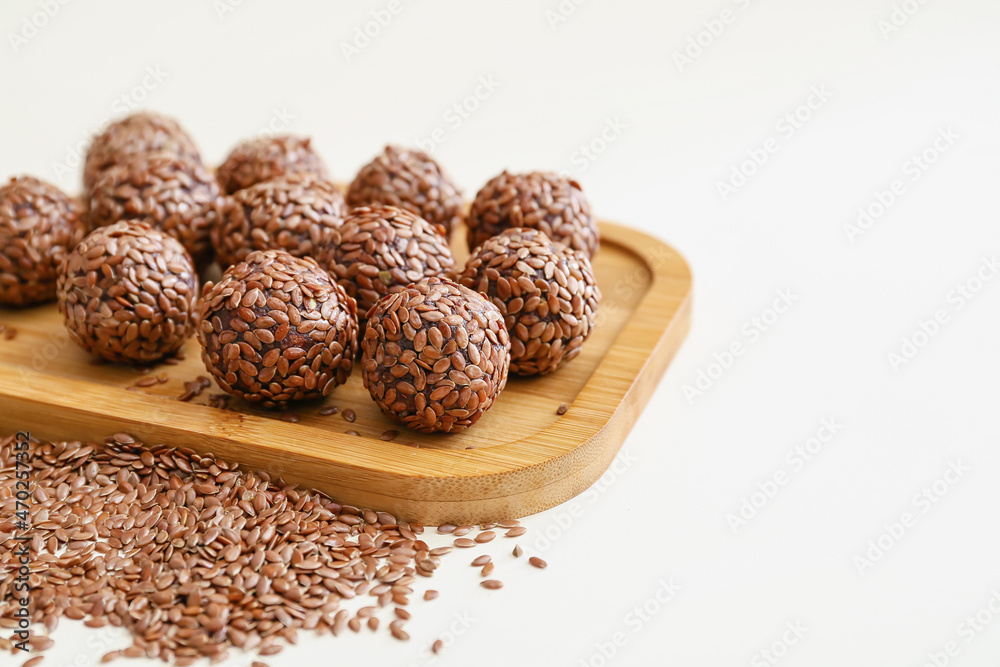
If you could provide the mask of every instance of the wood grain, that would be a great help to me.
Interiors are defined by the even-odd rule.
[[[555,373],[541,378],[511,378],[497,402],[475,427],[454,435],[428,435],[409,431],[380,413],[364,389],[358,372],[326,399],[290,408],[298,423],[282,421],[283,412],[262,410],[233,399],[228,411],[207,406],[209,394],[222,393],[214,384],[189,403],[178,401],[186,382],[206,374],[195,339],[188,341],[182,363],[152,367],[145,375],[126,365],[98,364],[68,339],[54,304],[23,310],[0,309],[0,323],[17,330],[13,339],[0,338],[0,433],[29,429],[36,438],[98,440],[123,430],[146,442],[173,444],[211,453],[295,483],[320,489],[343,502],[379,508],[431,526],[447,521],[474,523],[528,515],[561,503],[586,489],[606,470],[690,328],[691,275],[685,260],[669,246],[638,231],[612,223],[601,223],[602,245],[593,265],[603,294],[598,324],[580,356]],[[167,372],[167,383],[136,388],[136,380]],[[464,238],[453,239],[458,262],[464,261]],[[322,417],[318,410],[333,404],[341,413]],[[381,434],[390,429],[401,431],[393,441],[382,441]],[[354,424],[342,418],[348,408],[357,414]],[[564,416],[555,412],[564,401],[571,407]]]

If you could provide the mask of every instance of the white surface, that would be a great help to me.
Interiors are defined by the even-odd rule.
[[[383,634],[307,640],[266,662],[276,666],[327,664],[430,665],[423,652],[465,612],[475,619],[436,662],[442,665],[922,665],[953,641],[960,652],[937,662],[969,667],[1000,661],[1000,617],[984,611],[980,632],[965,624],[999,591],[997,511],[1000,279],[989,280],[961,309],[951,289],[976,275],[983,257],[1000,257],[997,192],[1000,175],[1000,4],[990,0],[926,0],[904,25],[884,38],[878,22],[891,20],[896,0],[655,2],[585,2],[552,28],[546,15],[560,3],[402,3],[390,23],[349,63],[340,46],[388,3],[269,3],[247,0],[220,19],[211,3],[68,3],[16,53],[9,38],[43,3],[6,0],[0,25],[0,178],[25,171],[76,188],[78,173],[60,181],[53,165],[115,111],[149,67],[166,73],[143,104],[178,116],[201,144],[206,161],[218,162],[239,138],[265,129],[278,108],[294,115],[286,130],[311,135],[337,177],[346,181],[388,141],[410,143],[444,129],[436,154],[470,195],[500,169],[567,169],[577,174],[599,215],[649,230],[685,253],[697,277],[693,331],[626,444],[620,473],[571,503],[527,520],[530,546],[550,532],[544,573],[502,559],[497,573],[507,586],[498,592],[481,590],[466,553],[447,558],[433,585],[444,592],[437,602],[413,604],[412,641],[403,645]],[[45,665],[90,665],[102,651],[66,622]],[[722,202],[716,183],[770,137],[778,149],[735,195]],[[905,189],[886,214],[852,244],[842,228],[897,178]],[[895,371],[886,357],[940,308],[949,319],[911,361]],[[735,535],[726,516],[778,471],[789,480]],[[860,573],[854,558],[906,511],[916,518],[879,562]],[[746,350],[703,395],[690,403],[683,390],[735,341]],[[726,8],[733,19],[693,63],[679,71],[673,56]],[[798,469],[785,455],[813,435],[826,417],[843,426],[818,455]],[[913,182],[906,161],[932,145],[941,127],[959,136],[934,165]],[[794,304],[755,340],[742,332],[746,322],[768,309],[780,290],[791,290]],[[625,128],[585,170],[575,152],[617,118]],[[830,95],[793,134],[779,124],[816,86]],[[952,460],[969,468],[934,505],[913,497],[946,473]],[[448,110],[476,90],[481,76],[500,84],[456,127]],[[641,622],[632,610],[656,596],[662,578],[682,589]],[[776,663],[761,656],[796,621],[807,629]],[[607,662],[598,650],[620,631],[624,643]],[[492,552],[508,554],[511,540],[497,540]]]

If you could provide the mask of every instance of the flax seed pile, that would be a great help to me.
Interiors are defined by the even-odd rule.
[[[102,663],[121,657],[151,657],[182,666],[204,657],[219,663],[240,649],[266,656],[278,653],[305,629],[320,634],[379,629],[378,611],[391,607],[394,617],[387,630],[396,639],[407,640],[408,607],[417,577],[431,577],[452,547],[430,548],[420,537],[424,528],[384,513],[340,504],[318,492],[297,489],[265,474],[243,471],[236,465],[186,449],[159,445],[146,446],[122,432],[97,445],[78,442],[31,443],[30,564],[32,652],[43,651],[54,644],[42,631],[52,632],[63,618],[81,621],[89,628],[123,627],[132,635],[132,646],[102,655]],[[26,534],[15,524],[15,440],[9,437],[0,442],[0,633],[0,647],[36,662],[40,656],[18,652],[8,638],[17,626],[18,593],[14,592],[17,563],[15,536]],[[500,528],[511,538],[525,534],[517,520],[480,526],[474,539],[472,526],[441,525],[437,532],[456,536],[455,547],[468,548],[492,541]],[[489,555],[471,562],[482,569],[482,587],[497,590],[503,583],[487,577],[495,570]],[[350,612],[342,602],[364,595],[366,604]],[[437,591],[427,590],[424,600],[437,598]],[[530,564],[545,567],[539,558]]]

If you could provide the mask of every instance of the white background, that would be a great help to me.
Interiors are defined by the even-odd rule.
[[[689,258],[695,277],[695,318],[690,335],[625,445],[617,470],[583,497],[525,521],[532,530],[521,542],[550,561],[544,573],[506,559],[511,540],[494,542],[504,590],[484,591],[463,553],[446,558],[433,585],[444,593],[435,603],[414,603],[410,643],[393,642],[385,633],[307,640],[266,662],[278,666],[367,662],[380,665],[428,664],[424,650],[437,636],[450,639],[440,665],[922,665],[953,641],[958,655],[936,659],[964,667],[1000,662],[1000,618],[986,610],[979,631],[966,624],[1000,589],[998,370],[1000,278],[975,283],[984,260],[1000,255],[997,191],[1000,171],[1000,4],[993,0],[902,0],[913,15],[894,13],[894,0],[615,2],[557,2],[405,2],[363,50],[345,55],[344,48],[387,3],[280,3],[246,0],[222,16],[212,3],[67,2],[33,34],[24,21],[42,23],[39,0],[4,0],[0,29],[0,178],[27,172],[78,189],[77,146],[110,117],[136,103],[178,116],[215,164],[239,138],[265,130],[277,111],[293,116],[285,130],[310,135],[338,179],[347,180],[388,141],[411,144],[445,130],[434,152],[470,195],[502,168],[567,170],[580,179],[598,215],[642,228],[671,243]],[[123,640],[103,642],[65,622],[44,665],[87,665]],[[718,186],[770,137],[778,149],[725,201]],[[726,517],[780,471],[788,478],[737,531]],[[800,470],[785,455],[814,435],[826,417],[842,427]],[[894,368],[890,358],[941,308],[948,319],[907,362]],[[844,230],[897,179],[903,192],[860,236]],[[743,328],[766,312],[781,289],[794,295],[793,305],[755,339]],[[914,498],[945,475],[952,461],[968,469],[934,504]],[[807,101],[814,86],[828,93],[795,131],[780,123]],[[758,653],[781,640],[788,622],[806,628],[775,663]],[[906,511],[915,518],[897,539],[882,535]],[[717,377],[700,396],[685,396],[702,371]],[[913,156],[927,151],[937,160],[913,180]],[[737,341],[745,351],[723,370],[716,358]],[[668,603],[655,602],[661,579],[681,587]],[[859,561],[880,537],[887,550],[868,567]],[[478,107],[457,125],[448,110],[461,103]],[[940,130],[957,136],[940,155],[932,148]],[[473,101],[481,76],[496,81],[495,90]],[[623,128],[607,145],[597,140],[609,121]],[[700,38],[703,45],[686,64],[675,57]],[[979,291],[968,301],[953,290],[970,281]],[[591,143],[602,152],[589,162],[578,150]],[[633,608],[648,603],[655,612],[638,622]],[[711,24],[726,9],[729,24]]]

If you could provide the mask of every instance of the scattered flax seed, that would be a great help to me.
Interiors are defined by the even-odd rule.
[[[396,607],[394,611],[395,615],[400,619],[404,620],[408,620],[411,618],[411,614],[406,610],[400,607]]]
[[[393,637],[400,640],[404,641],[409,639],[409,635],[403,630],[404,620],[398,619],[390,623],[390,630]]]
[[[471,562],[471,566],[477,567],[482,566],[492,561],[492,556],[485,554],[478,557]]]
[[[494,571],[495,567],[494,563],[490,562],[483,566],[481,572],[481,576],[488,577]]]
[[[463,536],[467,534],[473,530],[472,526],[464,525],[462,526],[458,526],[453,529],[452,534],[456,536]]]
[[[346,429],[345,434],[355,436],[359,436],[360,434],[358,431],[354,430],[347,430]]]
[[[18,334],[18,330],[14,327],[8,327],[4,332],[4,338],[7,340],[11,340],[15,338]]]
[[[44,660],[44,656],[38,656],[29,659],[23,663],[22,667],[34,667],[39,664]]]
[[[335,406],[326,406],[319,410],[319,414],[323,416],[333,415],[339,413],[340,411],[339,407]]]
[[[513,548],[512,555],[515,557],[519,557],[524,554],[523,553],[523,549],[519,546],[521,545],[515,545],[514,550]]]
[[[453,543],[455,547],[464,548],[470,548],[476,546],[476,542],[472,539],[463,537],[455,539]]]
[[[439,639],[432,644],[432,652],[436,654],[440,653],[440,651],[444,648],[444,644],[443,640]]]
[[[379,627],[380,622],[378,617],[374,616],[368,618],[367,623],[369,629],[373,631],[377,631]]]
[[[149,376],[141,378],[134,383],[134,386],[139,387],[149,387],[158,384],[158,379],[155,377],[151,377]]]
[[[527,528],[523,526],[516,526],[511,528],[505,532],[505,537],[517,537],[522,535],[527,532]]]
[[[399,435],[399,431],[391,429],[387,430],[381,434],[381,439],[384,441],[391,441]]]
[[[423,597],[425,601],[435,600],[439,595],[438,591],[431,589],[429,589],[425,592]]]
[[[493,590],[499,589],[503,587],[503,583],[498,580],[493,580],[491,579],[480,582],[482,587]]]
[[[445,546],[432,549],[428,552],[431,556],[440,556],[448,553],[452,551],[454,547],[448,546]]]
[[[283,421],[291,423],[297,423],[300,421],[300,417],[298,415],[291,413],[285,413],[280,417]]]
[[[558,415],[564,415],[568,411],[569,407],[566,403],[561,403],[558,407],[556,411],[557,416]]]
[[[491,541],[496,537],[496,533],[493,531],[486,531],[479,534],[474,538],[476,543],[487,543]]]
[[[252,661],[250,667],[269,667],[266,663],[259,661]]]
[[[343,419],[349,422],[354,422],[356,418],[356,414],[354,410],[350,409],[345,409],[342,414]]]
[[[440,534],[450,534],[458,527],[453,524],[443,524],[437,527],[437,532]]]
[[[528,562],[536,568],[543,569],[547,567],[547,562],[539,557],[533,556],[529,558]]]
[[[502,528],[508,529],[516,527],[520,525],[520,522],[517,520],[503,520],[498,522],[497,521],[497,525]]]
[[[474,450],[477,448],[473,446],[467,446],[466,445],[465,450]]]

